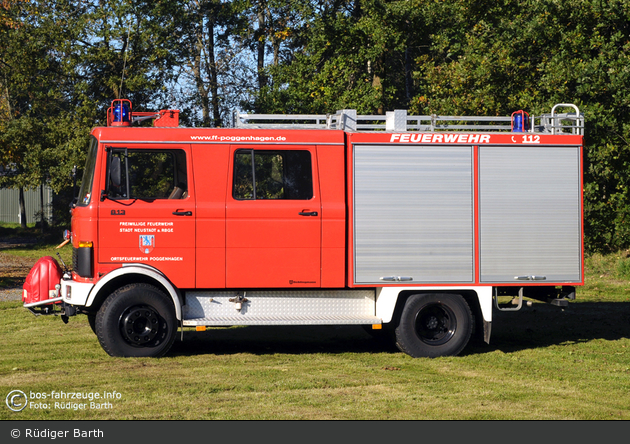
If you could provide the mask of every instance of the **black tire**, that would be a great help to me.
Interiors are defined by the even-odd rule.
[[[157,288],[151,285],[138,283],[127,285],[118,289],[107,298],[96,315],[96,333],[102,347],[110,356],[121,357],[159,357],[168,352],[175,339],[177,331],[177,323],[173,303],[170,298]]]
[[[398,326],[395,330],[396,344],[399,349],[413,357],[427,357],[454,356],[460,353],[467,345],[472,335],[473,323],[472,313],[467,303],[461,295],[455,294],[417,294],[409,297],[404,306]]]

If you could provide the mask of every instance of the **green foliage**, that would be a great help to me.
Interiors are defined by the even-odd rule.
[[[103,123],[112,98],[128,96],[139,110],[177,106],[185,123],[196,125],[223,125],[229,108],[249,93],[253,99],[240,106],[263,113],[329,113],[352,107],[363,115],[407,108],[411,114],[508,115],[520,108],[535,116],[548,112],[555,103],[575,103],[585,115],[584,192],[585,246],[587,251],[616,251],[630,246],[630,49],[630,3],[624,0],[578,0],[570,3],[553,0],[445,0],[248,0],[179,2],[57,0],[45,3],[15,0],[4,2],[0,23],[0,163],[15,173],[0,179],[0,185],[34,188],[47,181],[56,192],[70,187],[70,168],[83,165],[90,127]]]
[[[407,1],[366,1],[321,2],[295,34],[298,45],[292,57],[270,71],[271,85],[259,92],[254,107],[261,112],[333,112],[338,109],[355,108],[361,113],[378,113],[396,108],[405,108],[415,115],[509,115],[520,108],[534,115],[547,114],[556,103],[575,103],[585,115],[584,193],[585,245],[586,251],[614,251],[630,246],[630,124],[630,4],[623,0],[562,2],[553,0],[497,1],[483,0],[446,1],[413,0]]]
[[[33,188],[46,181],[57,193],[70,185],[70,171],[74,165],[83,167],[89,132],[94,125],[105,122],[106,111],[112,99],[124,94],[141,104],[159,100],[172,58],[161,47],[162,40],[155,38],[159,24],[152,21],[152,16],[132,1],[81,2],[69,0],[60,0],[53,2],[33,2],[15,3],[8,11],[14,26],[4,26],[0,35],[0,45],[4,48],[0,61],[0,85],[3,91],[2,103],[7,112],[0,120],[0,163],[13,173],[0,179],[0,185]]]
[[[585,115],[584,192],[585,246],[588,251],[614,251],[630,245],[628,178],[630,123],[627,94],[619,93],[630,88],[630,8],[627,2],[615,1],[604,2],[586,1],[567,3],[551,1],[533,1],[520,3],[488,4],[488,8],[476,9],[480,2],[461,2],[452,17],[460,17],[459,25],[444,27],[433,36],[433,52],[418,58],[420,65],[416,76],[422,91],[411,106],[412,111],[419,113],[507,115],[516,109],[524,109],[533,114],[547,113],[554,103],[576,103]]]
[[[417,11],[405,2],[372,1],[313,2],[322,4],[321,8],[307,11],[301,27],[293,31],[293,41],[299,45],[285,62],[269,68],[270,78],[274,80],[271,85],[260,90],[256,96],[255,109],[266,112],[325,113],[339,109],[352,108],[361,113],[383,113],[387,109],[404,106],[405,100],[399,93],[405,90],[406,74],[400,67],[411,61],[407,46],[422,41],[422,35],[413,33],[411,19],[418,16]]]

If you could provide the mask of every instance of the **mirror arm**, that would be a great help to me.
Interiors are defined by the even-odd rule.
[[[125,165],[126,175],[125,179],[126,185],[126,194],[127,198],[131,198],[130,188],[129,171],[129,165],[128,150],[129,149],[125,148]]]

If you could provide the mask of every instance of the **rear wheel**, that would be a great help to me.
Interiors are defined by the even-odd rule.
[[[397,347],[402,351],[414,357],[428,357],[451,356],[459,354],[465,347],[471,338],[473,323],[472,313],[467,303],[461,295],[455,294],[420,294],[410,296],[407,300],[402,312],[399,324],[395,331]]]
[[[107,298],[96,315],[96,334],[103,349],[111,356],[124,357],[158,357],[164,355],[171,347],[175,339],[177,328],[177,323],[173,304],[169,297],[157,288],[147,284],[130,284],[117,290]]]

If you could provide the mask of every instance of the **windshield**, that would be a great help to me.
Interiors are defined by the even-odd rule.
[[[77,206],[86,206],[90,203],[92,192],[92,184],[94,176],[98,144],[97,139],[92,136],[90,146],[87,154],[87,158],[77,202]]]

